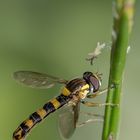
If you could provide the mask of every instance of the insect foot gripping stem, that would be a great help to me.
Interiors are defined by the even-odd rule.
[[[100,106],[98,107],[103,106],[108,106],[115,107],[119,107],[119,104],[107,103],[102,103],[98,105]]]

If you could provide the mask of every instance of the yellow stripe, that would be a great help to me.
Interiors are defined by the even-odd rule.
[[[47,113],[43,108],[41,109],[40,109],[36,111],[41,118],[42,120],[47,114]]]
[[[69,96],[71,92],[65,87],[62,89],[62,94],[65,96]]]
[[[83,90],[89,89],[89,85],[87,84],[85,85],[80,89]]]
[[[54,105],[55,109],[59,108],[61,104],[60,103],[58,100],[54,98],[54,100],[53,98],[50,102]]]
[[[25,126],[26,125],[30,128],[34,125],[33,121],[29,119],[28,118],[25,122]]]

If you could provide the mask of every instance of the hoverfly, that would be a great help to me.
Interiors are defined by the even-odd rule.
[[[72,135],[76,126],[76,123],[78,119],[79,108],[79,104],[82,103],[88,106],[98,106],[98,104],[84,101],[85,98],[89,95],[93,96],[94,97],[99,90],[99,89],[101,85],[101,81],[100,74],[94,74],[91,72],[87,72],[83,73],[83,77],[81,78],[76,78],[69,81],[49,75],[36,72],[28,71],[18,71],[14,73],[14,79],[21,83],[34,88],[48,88],[52,87],[57,83],[63,84],[65,85],[62,89],[59,95],[56,97],[47,102],[43,107],[39,109],[35,112],[30,115],[26,120],[22,122],[14,132],[13,135],[13,140],[21,140],[25,139],[27,135],[34,126],[39,123],[49,115],[58,109],[65,105],[65,110],[60,116],[60,121],[59,119],[60,126],[60,130],[63,137],[68,138]],[[67,126],[64,126],[65,122],[66,123],[68,122]]]

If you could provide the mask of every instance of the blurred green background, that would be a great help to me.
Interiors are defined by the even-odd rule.
[[[19,70],[29,70],[47,73],[52,75],[61,77],[66,79],[70,79],[77,76],[81,76],[85,70],[103,73],[103,79],[102,88],[106,87],[108,82],[110,48],[105,49],[98,59],[96,61],[93,66],[90,66],[88,62],[85,61],[86,55],[96,47],[97,42],[106,43],[110,43],[112,24],[112,0],[105,1],[81,0],[33,0],[7,1],[0,1],[0,71],[0,127],[0,140],[11,140],[13,131],[17,128],[17,126],[33,112],[53,97],[58,95],[60,91],[60,85],[48,90],[32,89],[22,85],[18,84],[13,80],[12,75],[13,72]],[[140,80],[139,79],[140,66],[139,57],[140,52],[139,29],[140,19],[138,19],[140,11],[140,2],[137,0],[136,9],[135,22],[130,41],[131,50],[127,57],[127,58],[123,88],[122,113],[121,119],[120,140],[126,140],[139,139],[140,122],[139,120],[140,116],[139,101],[140,100],[139,87]],[[61,140],[57,127],[58,127],[57,122],[58,113],[56,112],[48,117],[46,120],[35,128],[27,139],[29,140],[50,139]],[[71,140],[92,140],[90,139],[100,140],[102,132],[102,123],[92,123],[76,130],[75,134],[72,136]],[[88,112],[103,114],[104,108],[86,108],[81,105],[81,109]],[[93,100],[97,102],[105,102],[105,95],[104,95]]]

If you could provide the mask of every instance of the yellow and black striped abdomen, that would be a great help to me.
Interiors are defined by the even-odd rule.
[[[87,88],[87,82],[86,84],[85,80],[77,78],[72,80],[65,85],[67,86],[63,88],[60,95],[55,98],[54,98],[48,102],[40,109],[35,112],[29,116],[29,118],[27,119],[19,125],[19,126],[15,131],[13,134],[13,140],[23,140],[27,137],[26,136],[34,126],[40,122],[51,113],[53,112],[64,105],[70,101],[73,97],[72,93],[79,92],[81,92],[81,90],[89,88],[89,85]],[[78,92],[77,90],[78,88]]]
[[[29,118],[27,119],[19,125],[19,126],[15,131],[13,134],[13,140],[24,140],[26,136],[34,126],[40,122],[51,113],[53,112],[64,105],[65,104],[71,100],[71,98],[67,96],[65,96],[62,94],[60,95],[55,98],[51,100],[43,106],[44,107],[40,109],[35,112],[29,116]]]

